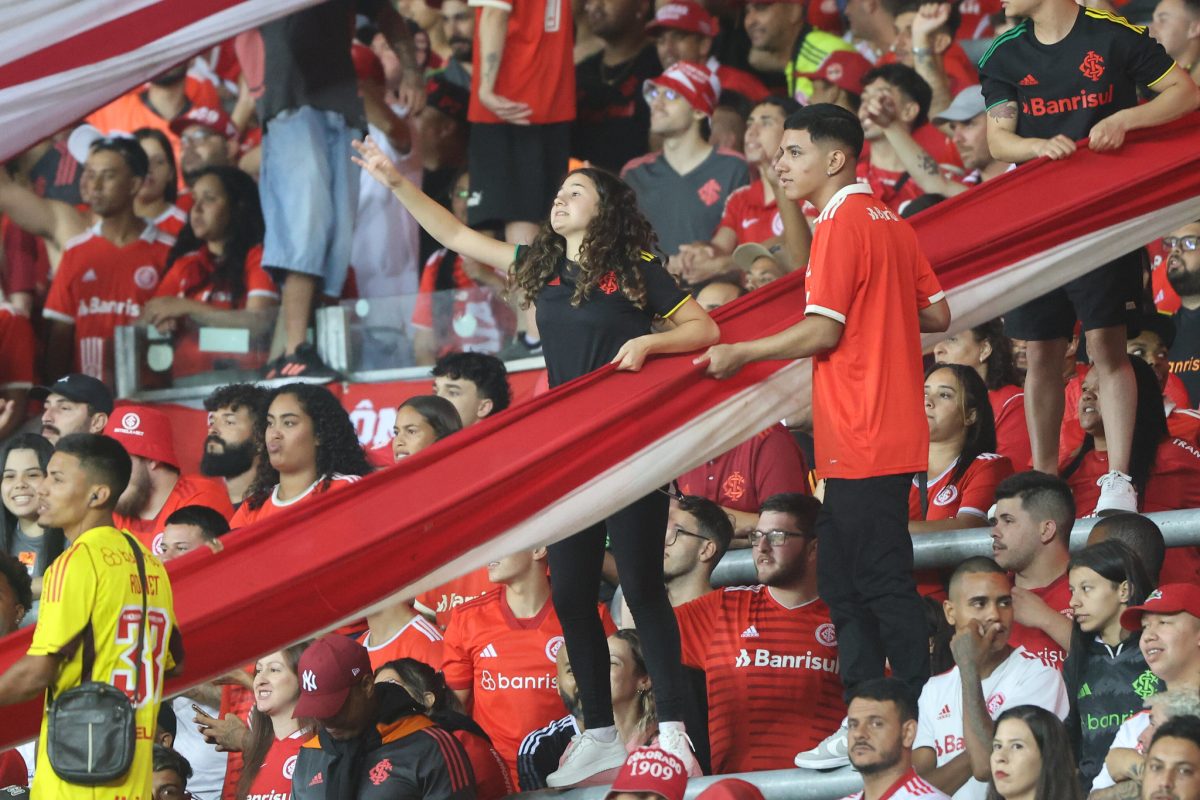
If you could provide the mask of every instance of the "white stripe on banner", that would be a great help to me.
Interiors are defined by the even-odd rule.
[[[0,14],[0,65],[11,63],[63,38],[81,33],[154,4],[163,0],[14,0],[8,0]]]
[[[226,39],[298,9],[313,5],[320,0],[247,0],[159,39],[143,47],[85,67],[58,73],[37,80],[0,89],[0,129],[6,133],[0,145],[0,159],[6,159],[77,120],[180,61]],[[78,30],[64,30],[56,24],[56,37],[38,42],[56,41]]]

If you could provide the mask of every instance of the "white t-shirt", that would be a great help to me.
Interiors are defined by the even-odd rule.
[[[990,716],[994,719],[1006,708],[1028,704],[1041,706],[1064,720],[1070,710],[1067,694],[1060,672],[1035,655],[1019,647],[982,682],[982,690]],[[944,765],[966,749],[963,731],[964,713],[960,672],[957,666],[949,671],[933,677],[927,682],[920,696],[918,729],[913,748],[927,747],[936,750],[938,767]],[[987,784],[971,778],[953,796],[955,800],[984,800]]]
[[[359,185],[351,259],[355,272],[359,297],[368,299],[407,296],[409,301],[398,320],[411,319],[412,305],[418,287],[421,264],[419,260],[419,226],[411,215],[386,187],[364,176]],[[369,133],[404,177],[418,186],[422,184],[423,174],[421,154],[416,146],[417,136],[413,134],[413,145],[407,154],[401,154],[392,146],[384,132],[374,126],[369,126]]]
[[[177,719],[177,730],[173,749],[185,757],[192,768],[194,774],[187,782],[187,791],[198,800],[220,800],[226,773],[228,754],[217,751],[216,746],[206,743],[193,720],[196,714],[191,707],[195,700],[180,696],[169,701]],[[210,717],[219,718],[219,710],[196,702]]]
[[[1138,740],[1141,735],[1150,725],[1150,712],[1146,710],[1138,713],[1125,720],[1118,729],[1110,746],[1110,750],[1117,748],[1133,749],[1142,752]],[[1092,783],[1092,791],[1109,787],[1116,785],[1105,764]]]
[[[923,780],[910,768],[908,772],[899,779],[884,794],[879,800],[909,800],[913,798],[921,798],[925,800],[949,800],[948,796],[935,787]],[[864,791],[860,791],[842,799],[845,800],[863,800]]]

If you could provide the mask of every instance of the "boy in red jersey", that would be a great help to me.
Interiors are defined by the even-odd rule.
[[[946,331],[950,321],[949,307],[911,228],[854,177],[865,134],[855,114],[828,103],[807,106],[787,120],[775,168],[790,200],[808,200],[819,209],[805,283],[806,319],[766,339],[714,346],[698,359],[715,377],[727,377],[751,361],[813,357],[814,430],[817,474],[827,482],[824,502],[816,528],[820,544],[818,561],[819,591],[837,628],[841,679],[848,689],[867,679],[882,676],[886,656],[894,673],[917,694],[929,676],[925,612],[913,579],[912,543],[908,531],[907,497],[912,474],[928,469],[928,426],[923,412],[920,332]],[[833,765],[847,762],[843,751]]]
[[[546,548],[509,555],[488,565],[488,578],[500,587],[458,607],[445,633],[443,670],[447,684],[491,739],[494,747],[505,760],[515,785],[517,752],[526,734],[562,716],[562,700],[557,689],[556,656],[563,642],[562,627],[553,607],[545,562]],[[607,612],[601,611],[607,634],[615,629]]]
[[[89,201],[100,223],[67,243],[45,304],[44,315],[50,322],[46,354],[46,377],[57,378],[72,369],[113,384],[114,375],[112,343],[116,327],[133,324],[158,285],[173,240],[134,213],[134,200],[150,167],[147,156],[136,140],[114,138],[97,140],[92,146],[84,173],[90,184]]]

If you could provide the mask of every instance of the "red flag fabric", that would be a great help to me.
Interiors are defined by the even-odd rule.
[[[226,536],[222,554],[194,553],[170,564],[177,611],[187,650],[187,675],[167,685],[174,693],[351,618],[388,598],[407,597],[505,554],[565,537],[802,407],[810,386],[808,361],[757,363],[726,382],[706,378],[688,354],[651,359],[640,374],[616,373],[609,366],[487,420],[348,488]],[[1100,155],[1084,149],[1063,162],[1035,162],[934,208],[913,221],[950,298],[955,332],[989,319],[1122,253],[1137,247],[1200,214],[1200,116],[1164,128],[1132,134],[1121,152]],[[802,319],[804,303],[796,274],[759,289],[715,312],[725,342],[771,334]],[[41,703],[4,710],[0,747],[35,735]],[[31,635],[25,630],[0,641],[0,670],[20,658]]]

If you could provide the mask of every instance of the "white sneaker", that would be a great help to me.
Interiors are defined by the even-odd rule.
[[[1100,488],[1100,495],[1096,505],[1094,513],[1098,514],[1103,511],[1113,511],[1137,513],[1137,492],[1133,486],[1131,477],[1119,471],[1110,471],[1097,480],[1097,484]]]
[[[586,731],[573,737],[558,770],[547,777],[547,786],[551,788],[562,788],[575,785],[599,773],[619,768],[623,765],[628,755],[624,745],[617,736],[610,742],[602,742],[593,737],[590,731]]]
[[[694,747],[690,739],[684,731],[672,727],[660,729],[656,746],[666,752],[680,759],[685,766],[685,772],[690,777],[702,776],[703,772],[694,755]]]
[[[841,726],[814,748],[797,755],[794,760],[795,765],[800,768],[818,770],[828,770],[850,765],[848,753],[848,728],[847,721],[843,719]]]

